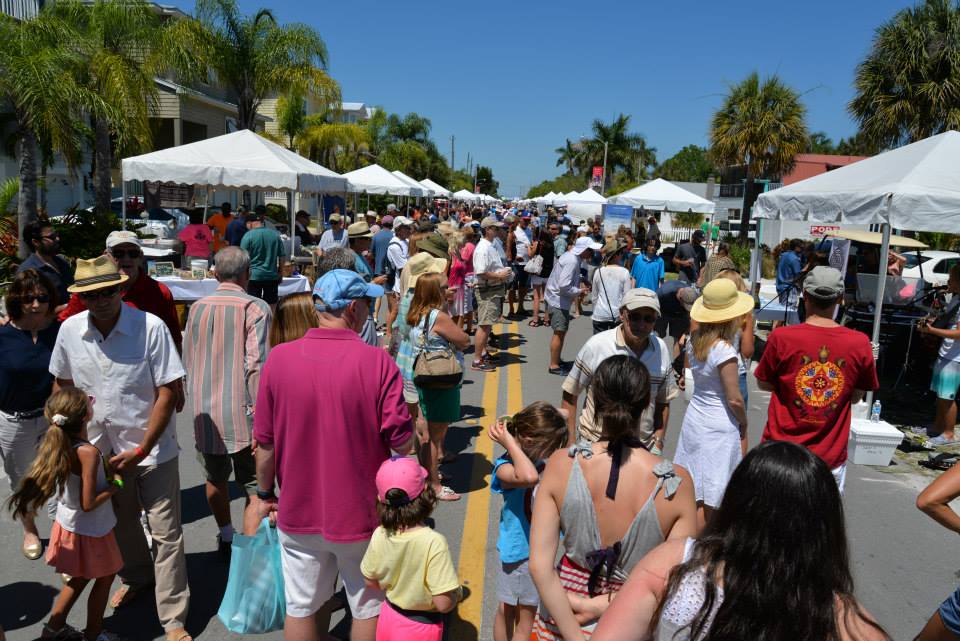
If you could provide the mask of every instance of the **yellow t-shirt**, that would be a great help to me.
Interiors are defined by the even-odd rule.
[[[460,583],[453,565],[447,542],[443,535],[428,527],[422,527],[389,535],[383,527],[378,527],[374,532],[361,564],[361,572],[366,578],[378,581],[390,602],[403,609],[426,611],[436,611],[431,598],[460,588]]]

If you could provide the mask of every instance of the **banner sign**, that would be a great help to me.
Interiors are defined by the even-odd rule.
[[[145,203],[148,209],[157,207],[164,208],[188,208],[194,206],[194,187],[190,185],[166,184],[154,182],[145,182]]]
[[[592,174],[590,184],[591,187],[598,188],[600,187],[602,182],[603,176],[603,167],[599,166],[592,167]]]
[[[841,226],[835,225],[810,225],[810,235],[816,237],[822,237],[831,232],[839,231]]]
[[[603,227],[604,233],[615,233],[621,225],[625,226],[629,229],[632,229],[633,217],[633,207],[629,205],[623,205],[605,204],[602,206],[603,218]]]
[[[829,266],[834,268],[841,272],[841,274],[845,275],[851,245],[851,241],[847,239],[832,238],[830,244],[830,250],[828,260]]]

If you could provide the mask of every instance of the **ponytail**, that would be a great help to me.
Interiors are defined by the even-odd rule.
[[[650,399],[650,378],[647,368],[638,359],[622,355],[616,355],[603,361],[595,373],[590,385],[591,394],[594,408],[594,420],[601,433],[601,438],[610,442],[610,450],[617,449],[615,446],[628,440],[637,440],[636,427],[641,414],[648,407]]]
[[[73,467],[72,440],[79,437],[87,417],[88,405],[87,394],[75,387],[64,387],[52,395],[45,404],[44,413],[49,426],[29,470],[8,502],[8,507],[15,518],[20,519],[34,514],[53,496],[62,492]]]

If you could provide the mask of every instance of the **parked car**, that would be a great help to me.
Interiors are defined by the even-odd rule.
[[[950,269],[960,261],[960,253],[947,251],[931,250],[922,250],[918,253],[914,251],[904,252],[903,256],[908,260],[901,274],[905,277],[920,278],[922,269],[922,275],[924,280],[936,286],[946,285]]]
[[[165,239],[176,239],[180,231],[189,224],[189,215],[184,209],[153,208],[140,214],[140,218],[143,222],[142,226],[137,228],[138,233],[145,235],[151,235]]]

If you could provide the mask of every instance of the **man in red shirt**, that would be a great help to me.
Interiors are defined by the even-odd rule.
[[[153,314],[161,319],[169,329],[178,351],[182,353],[182,334],[174,300],[169,289],[146,274],[143,268],[143,256],[140,240],[133,231],[113,231],[107,237],[105,254],[109,256],[118,267],[119,272],[129,278],[121,294],[122,300],[131,307]],[[59,315],[60,322],[87,309],[77,294],[72,294],[67,306]]]
[[[771,333],[755,375],[760,389],[772,392],[763,439],[790,441],[805,446],[824,460],[833,472],[842,493],[844,487],[848,437],[851,423],[851,404],[859,401],[866,391],[878,389],[877,373],[870,343],[866,334],[841,326],[833,320],[836,308],[843,296],[844,284],[840,272],[834,268],[819,266],[809,272],[803,283],[803,296],[806,308],[806,321],[799,325],[780,327]]]
[[[371,299],[383,295],[383,287],[366,281],[352,270],[333,269],[317,280],[314,291],[319,324],[300,339],[273,347],[261,372],[254,419],[259,500],[274,504],[274,481],[280,488],[277,516],[286,599],[285,638],[290,639],[317,639],[328,631],[318,630],[315,614],[332,594],[338,572],[343,582],[353,620],[350,638],[354,641],[374,641],[383,592],[366,585],[359,564],[377,524],[375,477],[380,466],[395,451],[404,455],[411,450],[413,441],[412,421],[404,401],[402,380],[398,367],[383,349],[365,344],[358,335],[368,316]]]

